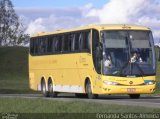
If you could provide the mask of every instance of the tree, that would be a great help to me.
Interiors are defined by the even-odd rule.
[[[17,45],[21,43],[23,39],[23,36],[27,36],[24,33],[23,29],[23,25],[20,23],[19,18],[14,9],[13,10],[13,5],[11,1],[12,0],[0,0],[0,46],[10,46]]]
[[[159,38],[158,49],[159,50],[158,53],[159,51],[158,56],[158,61],[160,61],[160,40]]]

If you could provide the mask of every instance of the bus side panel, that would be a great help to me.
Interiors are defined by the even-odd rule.
[[[62,54],[64,55],[59,55],[41,56],[37,56],[35,57],[29,56],[29,66],[30,84],[30,88],[36,90],[40,90],[41,86],[41,81],[42,77],[44,77],[47,85],[48,79],[51,76],[54,83],[54,85],[55,91],[62,92],[75,92],[76,88],[75,90],[75,88],[80,87],[80,82],[78,67],[79,54]],[[77,93],[79,90],[76,91]],[[82,90],[79,91],[82,92]],[[78,88],[80,89],[82,88]]]
[[[78,66],[79,66],[78,68],[80,73],[81,85],[83,88],[83,93],[85,93],[85,80],[88,79],[90,80],[92,88],[92,92],[96,94],[98,94],[99,91],[101,91],[99,86],[101,85],[99,83],[101,82],[98,80],[98,76],[99,76],[95,70],[94,65],[93,67],[93,62],[91,54],[86,53],[82,53],[80,57],[79,56],[79,61]]]

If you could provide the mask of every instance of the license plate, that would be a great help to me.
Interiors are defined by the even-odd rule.
[[[136,89],[134,88],[127,88],[127,92],[134,93],[132,92],[136,92]]]

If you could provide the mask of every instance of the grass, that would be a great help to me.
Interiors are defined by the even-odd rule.
[[[29,89],[28,74],[28,48],[22,47],[1,47],[0,50],[0,91],[1,95],[3,92],[4,94],[9,93],[35,93]]]
[[[156,109],[151,108],[141,107],[139,106],[138,108],[133,106],[122,106],[110,104],[99,104],[92,102],[88,102],[70,101],[58,101],[47,99],[40,99],[42,98],[34,99],[29,99],[11,98],[0,98],[0,113],[4,113],[4,112],[8,113],[12,112],[13,113],[98,113],[137,113],[141,112],[142,113],[155,113],[160,111],[160,110],[155,108]]]

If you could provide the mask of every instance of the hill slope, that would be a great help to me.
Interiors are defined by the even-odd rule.
[[[7,79],[11,78],[10,75],[15,75],[13,76],[18,75],[20,77],[25,77],[25,79],[28,75],[28,48],[20,47],[3,47],[5,48],[0,48],[0,77],[1,75],[0,80],[1,80],[5,78],[5,80],[9,80]]]
[[[30,92],[28,82],[28,48],[20,47],[4,47],[0,48],[0,93],[19,93]]]

